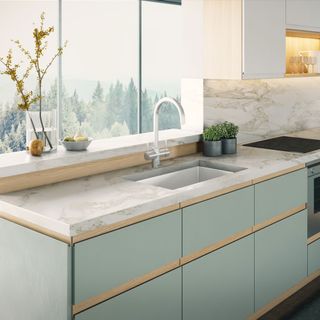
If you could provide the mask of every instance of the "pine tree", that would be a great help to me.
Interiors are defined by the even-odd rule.
[[[148,94],[147,89],[145,89],[142,93],[141,105],[142,113],[142,122],[141,124],[142,132],[149,132],[153,130],[153,108],[152,101]]]
[[[95,89],[93,93],[90,105],[87,109],[89,113],[89,122],[92,128],[94,128],[96,132],[99,132],[103,130],[106,126],[107,125],[106,120],[106,105],[104,99],[104,92],[100,82],[99,80]]]
[[[132,134],[136,134],[138,130],[138,124],[137,126],[138,121],[137,117],[138,113],[138,92],[136,87],[132,78],[131,78],[125,94],[124,102],[125,116],[125,121],[129,129],[129,133]]]

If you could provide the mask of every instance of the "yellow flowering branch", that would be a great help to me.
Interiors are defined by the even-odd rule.
[[[33,29],[34,49],[34,55],[31,54],[30,51],[24,48],[19,40],[13,41],[20,50],[26,57],[29,63],[28,66],[21,79],[18,76],[18,71],[21,65],[17,64],[13,65],[12,49],[10,49],[6,58],[0,58],[1,63],[7,68],[1,73],[8,75],[16,84],[17,90],[22,102],[18,104],[18,108],[25,111],[28,111],[31,105],[39,101],[39,117],[42,131],[51,149],[53,148],[50,140],[45,130],[45,129],[42,117],[42,94],[43,80],[49,69],[58,56],[62,55],[63,51],[67,44],[65,43],[64,47],[59,47],[49,62],[45,67],[41,67],[41,58],[45,55],[48,45],[47,39],[54,31],[54,27],[48,27],[46,30],[44,26],[45,18],[45,14],[43,11],[40,17],[40,26]],[[32,91],[25,91],[25,85],[24,81],[28,78],[33,68],[34,68],[37,76],[39,94],[35,95]],[[34,130],[35,132],[33,121],[29,115]],[[39,137],[35,131],[37,138]]]

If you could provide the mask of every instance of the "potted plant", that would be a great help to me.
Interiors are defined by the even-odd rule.
[[[231,122],[225,121],[224,123],[220,124],[222,133],[222,153],[225,154],[235,154],[237,151],[237,135],[239,131],[239,127],[233,123]]]
[[[222,134],[221,126],[222,125],[218,124],[217,125],[213,125],[205,129],[203,133],[203,154],[210,157],[219,156],[222,154],[222,140],[221,142]]]
[[[15,84],[19,100],[17,106],[21,110],[26,112],[31,125],[35,140],[30,141],[29,150],[32,155],[40,156],[42,150],[49,151],[54,150],[56,147],[51,140],[52,138],[47,131],[43,113],[43,102],[44,98],[43,93],[44,79],[53,63],[63,52],[64,47],[59,47],[53,55],[47,62],[43,62],[48,45],[48,38],[54,31],[54,27],[45,28],[44,24],[45,20],[45,13],[43,12],[40,17],[40,25],[34,28],[32,33],[34,46],[32,50],[26,49],[19,40],[13,41],[19,51],[23,54],[26,59],[25,64],[14,62],[13,52],[11,48],[5,58],[0,57],[0,63],[5,67],[4,71],[0,71],[1,75],[8,75]],[[37,85],[36,92],[26,89],[25,84],[32,72],[34,72],[37,80]],[[33,106],[36,106],[38,115],[37,120],[33,118],[30,111]]]

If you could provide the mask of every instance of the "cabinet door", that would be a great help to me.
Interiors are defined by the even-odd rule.
[[[259,183],[255,185],[255,222],[256,224],[272,218],[277,215],[306,203],[308,202],[307,189],[308,182],[307,173],[307,169],[303,169],[275,178]]]
[[[254,187],[250,187],[235,191],[225,195],[190,206],[183,209],[183,256],[199,250],[207,246],[211,245],[236,233],[244,230],[250,227],[254,224]]]
[[[320,17],[319,19],[320,11],[320,0],[286,0],[286,23],[290,28],[294,28],[302,30],[320,31]]]
[[[181,269],[177,269],[118,296],[94,307],[75,316],[75,320],[104,320],[108,319],[113,320],[181,320],[181,311],[182,307],[181,292]]]
[[[318,240],[308,245],[308,275],[312,274],[312,273],[320,270],[320,240]]]
[[[307,211],[305,210],[297,214],[261,230],[255,234],[255,309],[256,311],[296,284],[303,278],[307,276]]]
[[[39,233],[0,218],[0,264],[1,268],[0,277],[0,319],[7,320],[71,320],[71,248],[66,244]]]
[[[188,264],[183,267],[183,320],[210,320],[214,319],[225,320],[238,320],[245,319],[254,312],[254,243],[253,234],[221,249],[196,260]]]
[[[243,78],[247,79],[258,78],[274,78],[283,77],[285,73],[285,0],[243,0]]]
[[[175,211],[125,228],[108,233],[86,241],[81,242],[76,244],[74,250],[74,303],[76,304],[91,297],[112,289],[137,277],[142,276],[178,259],[181,257],[181,215],[180,211]]]

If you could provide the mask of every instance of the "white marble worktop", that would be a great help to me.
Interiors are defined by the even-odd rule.
[[[0,195],[0,211],[2,211],[40,226],[67,236],[74,236],[86,231],[117,222],[189,199],[225,188],[242,182],[246,182],[278,171],[292,167],[300,163],[309,163],[320,159],[320,150],[306,154],[292,153],[239,146],[238,154],[212,158],[205,158],[200,154],[183,157],[172,160],[162,161],[162,166],[168,166],[189,161],[204,159],[216,162],[247,168],[247,169],[176,190],[170,190],[137,182],[129,181],[124,176],[151,169],[151,165],[146,165],[107,173],[98,175],[12,193]],[[292,134],[294,136],[320,139],[320,129],[314,129]]]

